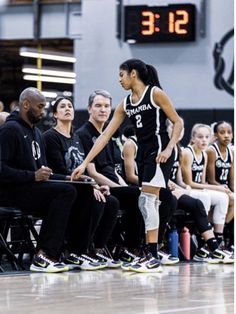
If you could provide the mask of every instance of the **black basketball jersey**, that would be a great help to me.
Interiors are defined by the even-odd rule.
[[[127,115],[130,119],[136,129],[136,133],[137,139],[139,144],[146,142],[153,139],[156,139],[157,135],[162,135],[163,133],[167,134],[166,125],[166,119],[167,119],[166,115],[160,107],[156,105],[153,99],[153,91],[155,87],[147,86],[141,98],[137,103],[133,104],[132,101],[132,95],[127,96],[124,101],[124,109]]]
[[[190,149],[191,152],[193,156],[192,167],[191,165],[192,175],[192,180],[196,183],[202,183],[202,177],[205,161],[204,153],[202,151],[201,156],[201,157],[199,161],[197,159],[193,149],[190,144],[189,146],[188,144],[187,148]]]
[[[174,161],[171,171],[170,180],[176,183],[177,183],[177,172],[180,164],[179,163],[179,152],[177,146],[175,146],[174,151],[175,155],[174,156]]]
[[[221,184],[225,184],[228,185],[229,181],[229,177],[230,169],[232,165],[232,154],[228,146],[226,149],[226,158],[224,159],[217,144],[218,143],[215,143],[211,145],[210,146],[214,151],[216,155],[215,168],[215,180]]]

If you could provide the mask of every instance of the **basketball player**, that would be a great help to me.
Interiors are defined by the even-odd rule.
[[[226,217],[225,224],[225,229],[233,229],[234,221],[233,223],[234,211],[234,153],[231,148],[231,144],[233,137],[232,127],[229,122],[220,121],[215,123],[213,131],[214,131],[215,141],[206,151],[208,156],[207,171],[207,179],[208,183],[215,185],[221,185],[226,186],[230,189],[228,190],[229,204],[228,211]],[[233,244],[233,233],[231,230],[231,242],[229,246]]]
[[[100,135],[90,152],[80,166],[76,168],[72,174],[72,178],[78,178],[84,171],[89,162],[102,150],[113,134],[119,127],[127,115],[135,126],[138,144],[141,146],[137,157],[139,180],[142,190],[139,199],[139,206],[143,216],[145,224],[146,236],[149,249],[149,253],[132,266],[132,270],[139,272],[158,272],[160,268],[160,262],[156,259],[157,255],[157,245],[159,222],[159,192],[161,187],[165,188],[171,171],[173,156],[173,148],[177,142],[183,127],[182,119],[178,115],[169,98],[161,88],[156,70],[153,66],[149,65],[138,59],[130,59],[120,65],[119,80],[122,87],[126,90],[131,90],[131,94],[124,99],[117,107],[115,111],[112,119],[105,131]],[[167,117],[173,124],[173,131],[170,139],[167,133],[166,124]]]
[[[182,151],[181,165],[183,176],[184,182],[192,188],[201,189],[206,189],[210,197],[211,201],[211,205],[213,208],[213,212],[212,221],[214,225],[214,233],[219,245],[223,242],[223,232],[225,220],[228,208],[229,201],[228,196],[229,189],[227,186],[219,185],[213,185],[206,182],[206,177],[207,155],[205,151],[207,149],[211,136],[211,129],[208,125],[202,124],[195,124],[192,129],[191,136],[191,145],[190,145]],[[214,263],[215,254],[211,255],[211,259]],[[219,255],[223,259],[226,257],[221,254]]]

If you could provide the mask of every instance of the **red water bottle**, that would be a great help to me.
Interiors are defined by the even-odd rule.
[[[191,256],[190,251],[190,236],[189,229],[185,227],[184,227],[181,232],[180,235],[180,248],[183,255],[186,260],[190,260]]]

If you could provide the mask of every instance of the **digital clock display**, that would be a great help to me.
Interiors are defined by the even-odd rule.
[[[195,5],[191,4],[173,4],[175,5],[161,6],[125,6],[124,17],[125,15],[125,24],[124,37],[125,41],[132,43],[167,42],[178,42],[195,41]]]

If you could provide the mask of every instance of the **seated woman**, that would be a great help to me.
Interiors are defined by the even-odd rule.
[[[99,187],[98,185],[93,186],[89,185],[75,184],[78,194],[78,196],[75,202],[67,232],[68,250],[76,253],[66,258],[65,263],[70,265],[72,269],[77,263],[77,259],[84,259],[88,262],[97,264],[97,262],[103,266],[115,268],[121,266],[120,262],[114,260],[106,248],[107,242],[116,224],[117,214],[119,204],[116,198],[110,195],[108,186],[103,186]],[[43,134],[46,146],[46,152],[48,163],[54,172],[68,175],[68,179],[75,168],[82,163],[84,156],[83,148],[79,136],[73,133],[72,124],[74,117],[74,108],[70,99],[61,97],[54,102],[52,107],[53,113],[56,120],[56,125]],[[95,248],[86,254],[93,242]]]
[[[207,175],[206,175],[208,183],[214,185],[219,186],[223,186],[228,188],[227,194],[229,199],[229,204],[228,211],[226,215],[224,232],[225,236],[225,246],[229,248],[234,244],[234,178],[234,153],[231,147],[233,137],[233,133],[231,124],[225,121],[220,121],[215,123],[213,131],[214,131],[214,135],[215,141],[210,145],[206,151],[208,159],[207,166]]]
[[[220,248],[223,238],[223,230],[229,202],[228,196],[227,194],[229,189],[227,187],[218,185],[213,185],[206,182],[206,177],[207,155],[205,151],[208,147],[211,136],[211,130],[209,126],[204,124],[195,124],[192,129],[191,136],[191,144],[186,147],[182,152],[181,167],[184,182],[192,188],[201,190],[205,189],[210,197],[210,203],[213,208],[212,222],[214,226],[214,233]],[[218,260],[226,263],[233,262],[233,258],[226,251],[222,252],[223,251],[215,250],[212,255],[211,260],[216,262]]]

